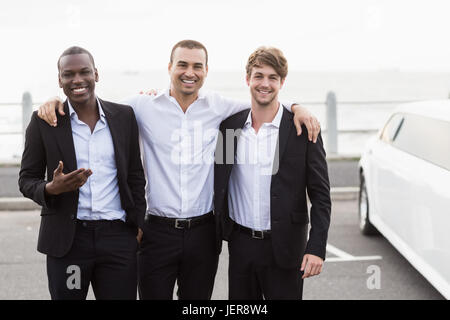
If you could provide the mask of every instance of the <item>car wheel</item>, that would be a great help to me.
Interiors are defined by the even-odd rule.
[[[359,204],[359,226],[360,230],[363,235],[374,235],[379,234],[378,230],[370,223],[369,216],[370,209],[369,204],[369,200],[366,187],[365,178],[363,173],[361,173],[360,178]]]

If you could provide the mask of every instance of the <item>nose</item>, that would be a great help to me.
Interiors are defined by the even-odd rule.
[[[192,66],[189,66],[186,71],[185,74],[185,75],[189,77],[193,77],[195,74],[194,75],[194,70]]]
[[[79,73],[75,73],[73,80],[73,83],[79,83],[83,82],[83,78],[82,77]]]
[[[261,82],[261,86],[266,87],[268,88],[270,85],[269,79],[266,77],[264,77]]]

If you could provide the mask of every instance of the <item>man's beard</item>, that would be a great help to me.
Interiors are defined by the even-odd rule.
[[[262,107],[267,107],[275,100],[276,96],[273,96],[270,100],[262,101],[255,97],[256,98],[254,98],[257,103]]]

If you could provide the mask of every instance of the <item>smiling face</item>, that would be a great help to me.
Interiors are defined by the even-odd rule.
[[[95,82],[98,82],[98,73],[91,60],[88,54],[83,53],[81,54],[73,54],[60,57],[59,66],[59,84],[70,101],[72,103],[78,105],[83,105],[89,102],[95,101]]]
[[[271,103],[278,101],[278,94],[284,83],[284,79],[282,79],[278,73],[271,66],[265,65],[255,66],[252,67],[250,75],[247,76],[247,84],[249,85],[253,103],[257,103],[259,106],[264,107],[271,105]]]
[[[171,94],[188,96],[189,95],[198,95],[198,91],[202,86],[207,75],[208,69],[206,62],[206,54],[204,50],[195,48],[193,49],[179,47],[174,50],[172,63],[169,63],[169,73],[171,81]]]

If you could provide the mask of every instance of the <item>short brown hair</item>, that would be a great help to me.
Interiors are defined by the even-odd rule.
[[[247,76],[250,77],[253,67],[261,67],[262,65],[266,65],[271,66],[282,79],[286,78],[288,71],[288,66],[287,61],[283,54],[281,50],[273,47],[266,47],[262,46],[257,49],[250,55],[246,67]]]
[[[197,41],[193,40],[182,40],[175,44],[173,48],[172,49],[170,57],[170,63],[174,62],[173,61],[173,58],[174,52],[178,47],[192,49],[203,49],[205,53],[206,57],[206,66],[208,63],[208,55],[206,47],[201,43]]]

